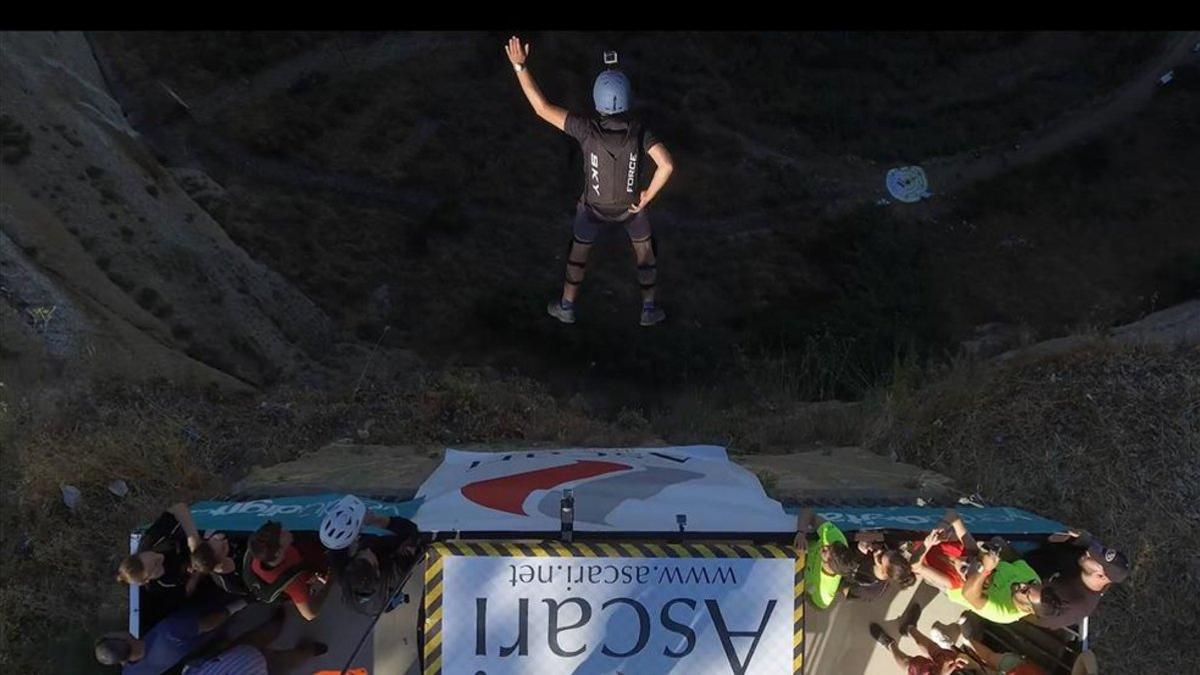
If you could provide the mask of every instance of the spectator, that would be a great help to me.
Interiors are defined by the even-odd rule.
[[[909,655],[900,649],[897,639],[892,637],[877,623],[870,623],[869,631],[874,640],[890,652],[895,663],[908,675],[966,675],[971,664],[966,656],[954,650],[941,647],[919,631],[916,625],[920,615],[920,606],[912,604],[901,618],[898,630],[900,636],[908,635],[914,640],[922,653],[917,655]]]
[[[972,561],[977,557],[979,549],[976,542],[966,527],[960,515],[952,509],[948,509],[943,518],[943,522],[933,529],[926,537],[919,550],[914,555],[912,569],[917,578],[941,590],[960,589],[963,585],[967,569]]]
[[[123,665],[122,675],[159,675],[169,670],[190,654],[204,647],[219,633],[218,629],[235,613],[246,606],[246,602],[238,599],[215,611],[211,611],[211,605],[190,605],[182,607],[158,622],[139,640],[127,632],[115,632],[107,634],[94,643],[94,656],[102,665]]]
[[[177,503],[162,513],[159,517],[145,532],[139,542],[137,553],[126,558],[119,565],[117,579],[128,584],[144,587],[148,591],[174,597],[179,602],[193,594],[201,576],[189,572],[191,550],[201,542],[186,503]]]
[[[1053,590],[1062,600],[1062,613],[1051,617],[1030,617],[1030,621],[1045,628],[1056,629],[1078,624],[1095,610],[1101,598],[1111,584],[1124,582],[1130,574],[1129,560],[1117,550],[1105,547],[1087,532],[1072,530],[1066,533],[1051,535],[1049,542],[1025,556],[1026,561],[1045,581],[1045,588]]]
[[[368,510],[363,502],[353,495],[347,495],[325,514],[320,530],[322,544],[330,551],[329,556],[334,573],[340,580],[349,605],[355,609],[371,615],[381,612],[403,583],[417,556],[418,532],[415,523],[400,517],[384,517]],[[394,536],[378,538],[366,543],[359,535],[364,524],[389,530]]]
[[[963,638],[988,670],[989,675],[993,674],[998,675],[1048,675],[1046,670],[1028,658],[1014,652],[995,652],[980,640],[980,636],[967,628],[973,624],[964,624]]]
[[[1037,573],[1024,560],[1001,561],[1001,551],[994,546],[990,546],[980,552],[980,564],[973,566],[966,576],[962,587],[947,589],[946,594],[950,600],[967,608],[989,621],[1002,624],[1015,622],[1024,616],[1032,614],[1042,617],[1056,616],[1061,610],[1061,602],[1053,590],[1044,589]]]
[[[794,543],[798,556],[805,556],[805,574],[806,588],[814,605],[820,609],[828,608],[836,597],[843,577],[854,574],[858,567],[858,561],[848,545],[845,535],[833,524],[816,515],[810,509],[806,509],[797,517],[797,532]],[[820,543],[819,547],[810,546],[809,537],[816,526],[813,543]]]
[[[287,594],[302,617],[310,621],[317,617],[329,590],[326,583],[327,566],[320,548],[295,541],[291,532],[275,521],[268,521],[254,533],[249,542],[250,565],[251,575],[247,575],[253,594],[264,602],[272,602],[281,594]]]
[[[326,644],[305,640],[292,649],[278,650],[268,647],[279,635],[283,625],[283,616],[279,612],[262,626],[235,641],[217,656],[196,661],[183,668],[183,675],[286,675],[297,670],[304,663],[327,652]]]
[[[935,623],[930,631],[930,638],[941,647],[947,649],[953,649],[959,646],[965,646],[968,650],[984,668],[986,675],[1048,675],[1047,671],[1027,657],[1013,652],[995,652],[983,642],[979,624],[980,618],[968,612],[964,612],[955,623],[961,629],[958,637],[952,637],[950,632],[955,626]]]
[[[878,541],[861,541],[857,541],[857,564],[852,572],[844,577],[845,583],[843,587],[846,597],[850,599],[872,601],[880,598],[893,586],[900,589],[908,588],[916,582],[916,578],[909,563],[898,550],[889,547]]]
[[[226,593],[237,596],[245,596],[251,594],[243,579],[241,562],[245,555],[246,545],[237,543],[229,539],[225,533],[217,532],[204,539],[191,553],[191,570],[196,573],[209,576],[217,587]]]

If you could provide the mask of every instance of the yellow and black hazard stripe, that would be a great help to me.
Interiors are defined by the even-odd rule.
[[[805,557],[795,553],[795,549],[791,549],[795,558],[794,581],[794,632],[793,669],[794,675],[799,675],[803,674],[805,643],[804,639],[805,591]]]
[[[435,543],[427,549],[424,580],[423,675],[442,675],[443,568],[445,556],[514,557],[523,558],[542,557],[743,558],[766,558],[795,559],[793,630],[794,634],[793,669],[795,675],[802,675],[804,660],[804,559],[798,556],[791,546],[710,543],[602,542],[545,542],[477,541],[455,540]]]
[[[570,543],[547,541],[530,543],[505,541],[461,540],[452,540],[434,544],[434,548],[438,548],[441,555],[490,557],[629,557],[664,558],[793,558],[795,554],[791,547],[770,544],[758,545],[715,543],[673,543],[633,541],[629,542],[578,542]]]
[[[437,545],[427,548],[424,581],[424,606],[423,647],[423,667],[425,675],[440,675],[442,671],[442,622],[444,549]]]

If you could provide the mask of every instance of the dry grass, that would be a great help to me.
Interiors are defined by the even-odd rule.
[[[885,406],[886,414],[872,432],[874,450],[897,452],[901,459],[953,476],[962,488],[978,490],[994,503],[1024,507],[1087,530],[1129,554],[1135,567],[1130,581],[1108,593],[1095,618],[1096,649],[1108,673],[1191,672],[1199,658],[1195,601],[1200,595],[1200,570],[1195,547],[1200,531],[1200,353],[1194,349],[1170,351],[1099,347],[996,370],[979,365],[956,368],[926,389],[894,391]]]
[[[657,442],[722,442],[745,451],[768,452],[856,442],[866,428],[870,446],[956,478],[962,488],[977,489],[996,503],[1022,506],[1090,530],[1131,554],[1137,568],[1131,581],[1110,593],[1098,614],[1098,648],[1107,668],[1117,672],[1184,671],[1189,657],[1178,648],[1196,626],[1191,607],[1200,577],[1200,567],[1172,542],[1195,542],[1200,526],[1200,360],[1195,352],[1097,349],[999,369],[968,363],[953,364],[923,387],[916,367],[897,365],[889,391],[863,403],[800,403],[787,373],[766,374],[779,363],[748,370],[761,378],[735,387],[696,389],[661,412],[622,408],[611,420],[599,419],[576,401],[560,402],[533,380],[499,375],[486,369],[416,370],[403,377],[370,371],[355,392],[280,389],[256,398],[225,400],[163,388],[117,388],[79,396],[57,416],[36,418],[19,407],[4,408],[6,436],[2,560],[6,582],[0,590],[0,664],[17,668],[52,650],[68,661],[55,664],[72,672],[86,666],[87,635],[122,625],[126,594],[111,578],[127,532],[173,500],[203,498],[219,492],[254,464],[273,464],[369,426],[368,442],[388,444],[548,443],[590,445],[631,445]],[[77,514],[62,506],[59,485],[76,484],[85,497]],[[133,492],[121,500],[104,489],[117,477],[128,481]]]
[[[4,546],[0,554],[5,582],[0,589],[0,665],[18,665],[39,654],[67,652],[66,658],[78,658],[82,648],[73,637],[104,622],[110,630],[122,625],[114,622],[123,612],[124,588],[113,579],[130,527],[148,520],[171,500],[198,498],[218,490],[208,459],[179,432],[187,422],[176,413],[144,402],[107,405],[88,414],[76,408],[65,413],[61,424],[36,426],[5,439],[1,524]],[[63,503],[60,485],[72,484],[82,492],[82,501],[73,513]],[[117,479],[124,479],[132,490],[124,499],[110,494],[105,486]],[[29,420],[8,419],[22,426]]]
[[[331,392],[280,389],[259,397],[225,400],[164,387],[138,388],[115,387],[79,395],[53,416],[37,415],[17,404],[0,407],[4,432],[0,567],[0,666],[73,672],[89,669],[88,635],[124,626],[127,589],[113,580],[129,531],[174,501],[205,499],[222,493],[253,464],[275,464],[368,426],[372,444],[506,442],[596,445],[635,445],[653,441],[639,412],[627,411],[612,424],[560,405],[539,385],[526,379],[499,376],[484,369],[413,373],[400,382],[369,373],[356,394],[349,389]],[[62,503],[61,484],[71,484],[82,490],[82,503],[74,514]],[[124,499],[111,495],[105,487],[116,479],[126,480],[132,491]],[[46,654],[55,654],[57,662],[46,664]]]

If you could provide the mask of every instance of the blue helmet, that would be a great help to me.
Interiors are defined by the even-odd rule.
[[[627,77],[620,70],[605,70],[595,80],[593,91],[593,96],[596,110],[602,114],[609,115],[624,112],[629,109],[631,90],[630,83]]]

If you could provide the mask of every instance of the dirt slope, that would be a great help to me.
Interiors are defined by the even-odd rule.
[[[81,33],[3,33],[0,60],[0,97],[3,101],[4,162],[0,211],[0,260],[4,345],[0,358],[9,392],[18,394],[54,375],[107,377],[122,374],[138,379],[165,377],[175,381],[245,388],[270,383],[328,345],[331,331],[324,313],[277,274],[248,256],[143,145],[106,87],[87,43]]]

